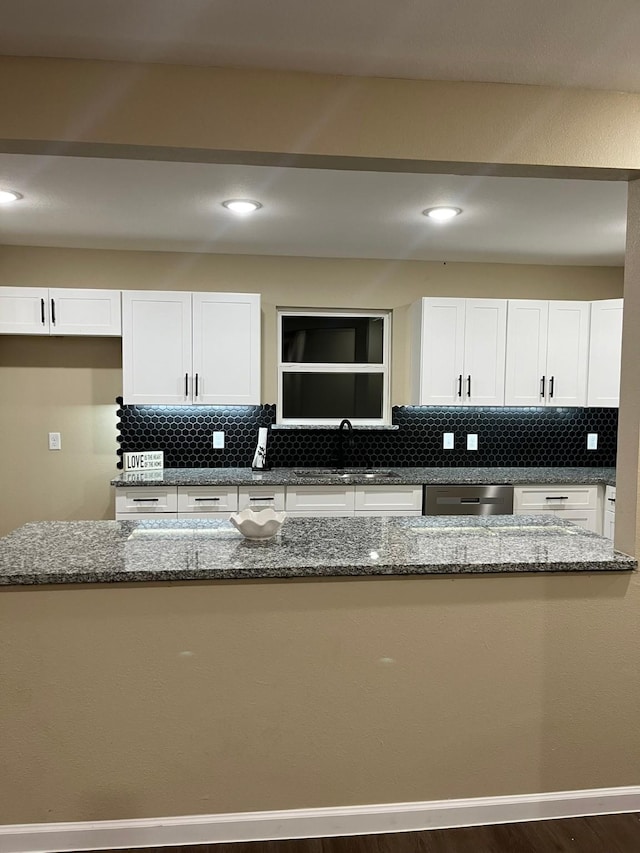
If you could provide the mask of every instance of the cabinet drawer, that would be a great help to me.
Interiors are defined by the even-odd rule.
[[[178,520],[204,520],[227,521],[233,513],[228,511],[211,511],[199,510],[201,511],[185,512],[181,512],[176,515]]]
[[[421,486],[363,486],[357,485],[355,489],[355,512],[393,511],[398,513],[415,511],[422,512],[422,494],[423,490]]]
[[[144,510],[133,512],[116,512],[115,520],[120,521],[130,521],[149,520],[154,519],[162,522],[166,520],[176,520],[178,517],[176,512],[155,512]]]
[[[546,509],[562,510],[566,509],[591,510],[597,509],[597,486],[523,486],[514,488],[514,513],[520,513],[528,511],[533,512]]]
[[[178,487],[177,508],[179,513],[194,513],[202,514],[216,512],[235,512],[238,508],[238,487],[222,486],[211,487],[207,486],[184,486]]]
[[[250,507],[257,510],[263,508],[271,508],[277,511],[281,511],[285,509],[285,490],[284,486],[271,487],[267,486],[258,486],[254,487],[239,487],[238,492],[238,506],[240,511]]]
[[[330,515],[334,513],[338,515],[352,515],[354,511],[355,490],[353,486],[295,486],[286,488],[286,512],[303,512],[310,515]]]
[[[553,516],[564,521],[569,521],[585,529],[596,533],[600,533],[599,513],[594,509],[579,510],[546,508],[533,511],[529,509],[525,510],[516,510],[515,515],[525,515],[533,513],[537,515]]]
[[[132,515],[143,513],[165,513],[177,511],[177,492],[176,487],[155,486],[138,486],[136,487],[120,488],[116,489],[115,507],[117,516],[124,513]]]

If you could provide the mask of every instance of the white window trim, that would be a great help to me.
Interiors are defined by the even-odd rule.
[[[316,373],[379,373],[383,374],[382,417],[369,419],[351,418],[351,423],[355,426],[390,426],[392,422],[391,417],[391,320],[392,314],[391,310],[368,310],[356,309],[350,310],[342,309],[338,310],[305,308],[277,308],[278,387],[276,417],[276,425],[327,426],[339,425],[341,418],[309,419],[281,417],[283,406],[283,372]],[[306,364],[282,362],[282,317],[297,315],[312,315],[324,317],[377,317],[383,319],[383,362],[379,364],[312,363]]]

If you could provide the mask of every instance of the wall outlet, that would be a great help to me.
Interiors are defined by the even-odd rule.
[[[478,449],[478,434],[467,434],[467,450],[472,450],[474,451]]]
[[[225,443],[225,431],[214,431],[212,434],[212,445],[214,449],[224,449]]]
[[[454,437],[454,433],[443,433],[443,449],[454,449],[455,444]]]
[[[597,450],[598,442],[598,433],[588,433],[587,438],[587,450]]]
[[[53,451],[54,450],[61,450],[61,433],[57,432],[48,432],[48,449]]]

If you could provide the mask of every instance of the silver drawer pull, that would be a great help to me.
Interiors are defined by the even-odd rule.
[[[253,502],[266,501],[273,501],[275,500],[275,496],[265,496],[255,497],[249,496],[249,500]]]
[[[545,500],[568,500],[570,496],[546,496]]]
[[[195,502],[212,501],[220,501],[220,497],[197,497],[193,499]]]
[[[160,498],[154,497],[156,498],[135,498],[131,500],[134,502],[158,502]]]

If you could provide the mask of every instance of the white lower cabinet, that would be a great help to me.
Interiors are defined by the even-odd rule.
[[[191,517],[198,516],[209,517],[213,514],[220,513],[230,514],[238,510],[238,494],[237,487],[227,486],[216,487],[204,486],[183,486],[177,488],[178,496],[178,511],[179,517],[188,512]]]
[[[140,486],[116,489],[116,520],[131,520],[156,517],[185,519],[190,518],[227,519],[234,512],[250,507],[254,509],[271,508],[277,511],[284,510],[293,517],[327,517],[414,515],[422,515],[422,486],[399,485],[395,486],[361,485],[275,486],[182,486],[178,487]]]
[[[612,540],[614,539],[615,533],[615,517],[616,495],[616,487],[612,486],[607,486],[605,490],[605,494],[603,520],[603,535]]]
[[[145,518],[153,518],[159,515],[176,518],[178,503],[176,487],[154,486],[133,486],[117,489],[115,498],[116,520],[133,520]]]
[[[363,486],[357,485],[355,489],[355,514],[386,515],[422,515],[423,486],[392,486]]]
[[[597,533],[601,533],[602,488],[597,486],[558,486],[529,485],[514,487],[514,515],[548,514],[572,522],[585,529]]]
[[[286,490],[286,501],[285,506],[287,513],[293,516],[353,516],[355,507],[355,490],[353,486],[289,486]]]
[[[238,507],[240,511],[249,508],[256,510],[267,508],[271,508],[277,511],[283,511],[285,508],[285,486],[279,486],[271,487],[267,486],[245,487],[238,487]]]

